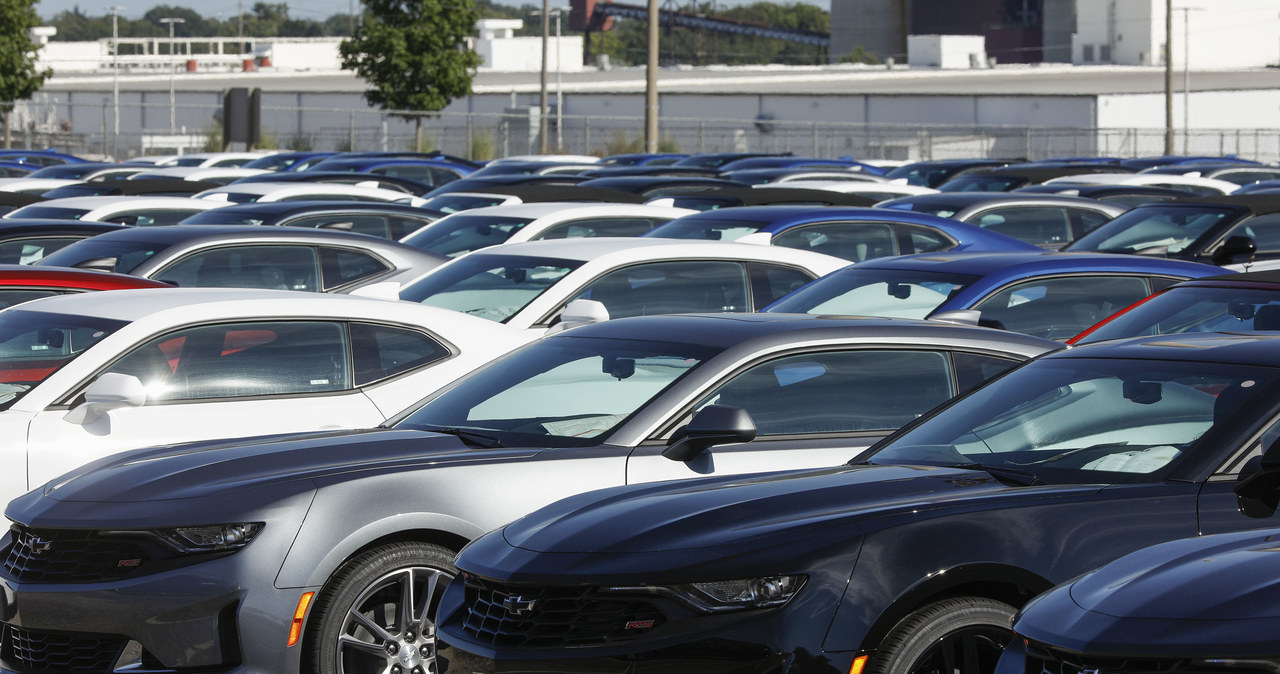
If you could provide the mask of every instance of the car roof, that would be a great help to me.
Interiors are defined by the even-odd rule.
[[[150,205],[164,207],[179,207],[190,206],[192,199],[184,197],[148,196],[127,195],[71,197],[55,199],[40,202],[39,206],[73,208],[91,211],[106,207],[121,205],[136,205],[141,208]],[[196,204],[193,208],[203,208],[201,204]]]
[[[630,192],[600,187],[591,187],[579,185],[490,185],[471,188],[468,193],[476,193],[511,196],[517,197],[527,203],[553,201],[572,202],[597,201],[611,203],[642,203],[645,198]],[[465,193],[447,193],[451,194],[467,194]]]
[[[589,262],[606,257],[634,255],[637,260],[668,254],[677,257],[705,255],[715,258],[775,259],[783,263],[788,259],[801,260],[838,259],[818,253],[782,247],[717,241],[619,237],[593,237],[585,238],[551,239],[504,244],[482,249],[456,259],[465,259],[477,256],[498,255],[523,255]],[[841,266],[848,265],[848,260],[839,260]]]
[[[817,206],[793,205],[760,205],[738,207],[705,211],[684,217],[690,220],[757,221],[768,221],[770,229],[774,226],[782,227],[790,224],[846,218],[851,219],[896,222],[968,229],[977,226],[923,212],[875,207]]]
[[[318,200],[296,200],[269,202],[255,202],[229,205],[218,208],[217,211],[235,214],[270,215],[279,215],[300,212],[323,211],[351,211],[355,210],[382,211],[413,214],[420,213],[429,217],[437,216],[435,212],[402,203],[334,200]]]
[[[676,334],[682,342],[703,346],[726,348],[751,340],[765,340],[778,343],[792,343],[798,339],[797,333],[803,332],[805,340],[819,340],[827,338],[846,338],[853,332],[872,341],[883,339],[893,343],[903,340],[919,339],[923,343],[939,343],[945,340],[981,340],[1041,351],[1059,348],[1060,344],[1045,339],[1013,332],[935,321],[877,317],[774,313],[725,313],[717,314],[652,315],[615,319],[580,327],[561,333],[566,337],[580,337],[669,341]]]
[[[167,288],[172,286],[162,282],[124,274],[47,266],[42,267],[38,266],[11,264],[0,264],[0,285],[24,285],[83,288],[87,289],[125,287],[140,288]]]
[[[128,226],[110,223],[82,220],[76,220],[25,218],[0,219],[0,235],[15,233],[36,233],[63,234],[71,232],[90,234],[96,234],[133,228]]]
[[[118,231],[108,232],[95,237],[105,241],[136,240],[154,243],[173,244],[202,238],[250,239],[315,241],[325,241],[363,246],[393,247],[402,250],[431,257],[441,257],[435,254],[382,238],[364,234],[336,230],[295,227],[266,227],[251,225],[174,225],[149,227],[126,227]]]
[[[989,202],[1009,202],[1013,203],[1031,201],[1042,203],[1111,208],[1115,208],[1115,204],[1105,204],[1093,199],[1074,196],[1024,192],[940,192],[936,193],[905,196],[883,202],[880,207],[893,208],[895,204],[914,204],[968,207]]]
[[[1195,262],[1140,256],[1121,255],[1106,253],[1042,251],[952,252],[928,253],[875,259],[860,263],[855,267],[867,269],[908,269],[983,276],[995,273],[1010,275],[1078,271],[1105,271],[1177,274],[1200,277],[1219,273],[1221,268]]]
[[[466,210],[458,213],[469,216],[495,216],[537,219],[550,216],[560,216],[569,217],[574,214],[640,216],[653,215],[676,216],[693,212],[686,209],[678,209],[640,204],[626,204],[585,202],[534,202],[491,206]]]
[[[1104,341],[1084,345],[1048,356],[1052,358],[1100,358],[1191,361],[1257,366],[1280,367],[1280,335],[1273,334],[1240,332],[1236,333],[1183,333]]]
[[[1177,284],[1180,286],[1193,284],[1201,286],[1215,286],[1228,287],[1280,285],[1280,269],[1265,270],[1217,275],[1190,280]]]

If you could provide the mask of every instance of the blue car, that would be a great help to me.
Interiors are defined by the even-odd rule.
[[[644,234],[649,237],[754,242],[815,251],[857,262],[880,257],[943,251],[1037,251],[1037,247],[1008,236],[954,220],[925,214],[875,208],[795,206],[745,206],[707,211],[677,219]]]
[[[369,157],[349,157],[337,156],[325,160],[311,167],[307,171],[319,171],[368,174],[408,179],[427,186],[439,186],[466,176],[476,171],[475,167],[443,159],[421,158]]]
[[[33,150],[11,149],[9,150],[0,150],[0,160],[10,162],[40,167],[73,163],[84,163],[89,161],[76,156],[51,150]]]
[[[299,170],[311,164],[336,155],[335,152],[299,151],[274,153],[251,161],[241,167],[246,168],[251,168],[275,171],[292,171]]]
[[[1069,339],[1107,316],[1181,280],[1221,274],[1222,268],[1205,264],[1167,259],[1094,254],[1040,252],[957,252],[921,254],[876,260],[846,267],[810,283],[764,308],[765,312],[855,315],[938,319],[975,324],[1059,340]]]

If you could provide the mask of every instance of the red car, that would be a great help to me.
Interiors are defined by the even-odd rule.
[[[54,295],[100,290],[171,287],[166,283],[120,274],[53,267],[36,267],[12,264],[0,264],[0,310],[30,300]]]

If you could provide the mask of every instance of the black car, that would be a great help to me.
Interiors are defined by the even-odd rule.
[[[404,204],[368,202],[300,201],[281,201],[275,202],[237,204],[198,213],[178,223],[184,225],[238,225],[283,226],[330,229],[373,235],[381,238],[397,240],[442,217],[443,213]]]
[[[435,187],[410,179],[376,174],[329,171],[305,170],[307,171],[284,171],[246,176],[233,180],[232,183],[271,182],[318,182],[360,185],[400,191],[418,197],[430,191]]]
[[[1280,258],[1280,194],[1252,193],[1248,194],[1189,198],[1162,203],[1137,206],[1068,245],[1064,251],[1097,252],[1152,255],[1210,263],[1245,271],[1254,261]]]
[[[671,206],[702,211],[733,207],[760,205],[852,206],[857,207],[871,207],[880,200],[866,196],[819,189],[771,187],[758,188],[746,187],[715,187],[709,189],[670,195],[664,198],[671,199]]]
[[[998,662],[997,674],[1105,672],[1111,674],[1218,672],[1259,673],[1280,671],[1280,647],[1276,637],[1280,624],[1278,594],[1280,584],[1280,530],[1270,529],[1179,540],[1140,550],[1038,597],[1021,610],[1013,626],[1017,636]]]
[[[1016,164],[990,168],[980,168],[968,171],[937,186],[938,190],[944,192],[964,192],[968,191],[989,192],[1010,191],[1020,187],[1046,182],[1051,179],[1074,175],[1081,175],[1101,173],[1132,173],[1133,171],[1117,165],[1087,162],[1041,162],[1037,163]]]
[[[1088,184],[1084,183],[1053,182],[1017,188],[1011,192],[1014,194],[1052,194],[1068,196],[1076,196],[1115,204],[1126,207],[1132,207],[1140,204],[1170,201],[1180,198],[1197,196],[1196,192],[1178,188],[1142,185]]]
[[[42,193],[43,199],[53,199],[90,196],[190,196],[209,189],[220,187],[219,183],[207,181],[187,180],[176,178],[150,178],[146,179],[111,180],[107,181],[88,181],[62,186]]]
[[[563,186],[579,184],[587,180],[585,176],[570,174],[556,174],[550,175],[528,174],[500,174],[480,177],[465,177],[442,185],[421,196],[430,198],[444,194],[456,192],[468,192],[473,191],[477,188],[514,185],[530,185]]]
[[[455,560],[460,575],[442,596],[437,623],[442,641],[505,671],[876,673],[990,673],[1010,636],[1009,619],[1029,598],[1067,579],[1146,546],[1193,535],[1274,526],[1275,517],[1257,519],[1241,514],[1233,488],[1240,477],[1260,473],[1247,460],[1276,429],[1280,399],[1280,336],[1210,334],[1166,336],[1093,345],[1040,357],[913,423],[838,468],[612,488],[564,499],[473,542]],[[667,450],[690,457],[712,456],[737,440],[737,424],[688,428]]]
[[[589,187],[598,187],[624,191],[641,195],[648,199],[667,197],[721,188],[750,188],[749,184],[714,177],[680,176],[660,175],[658,176],[632,176],[592,178],[580,184]]]
[[[0,264],[32,264],[57,251],[75,242],[108,232],[127,229],[125,225],[87,221],[36,219],[0,219]]]
[[[1006,165],[1010,161],[995,159],[967,158],[963,159],[931,160],[910,163],[890,170],[885,176],[889,180],[907,179],[909,184],[935,188],[947,181],[966,172],[977,169],[990,168]]]

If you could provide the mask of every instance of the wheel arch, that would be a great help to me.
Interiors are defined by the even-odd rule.
[[[872,625],[860,646],[864,651],[873,651],[896,625],[912,613],[929,604],[945,599],[964,596],[975,596],[998,600],[1019,608],[1033,597],[1053,587],[1053,583],[1033,572],[1011,565],[991,563],[980,563],[956,567],[937,572],[921,580],[897,597],[880,615]]]

